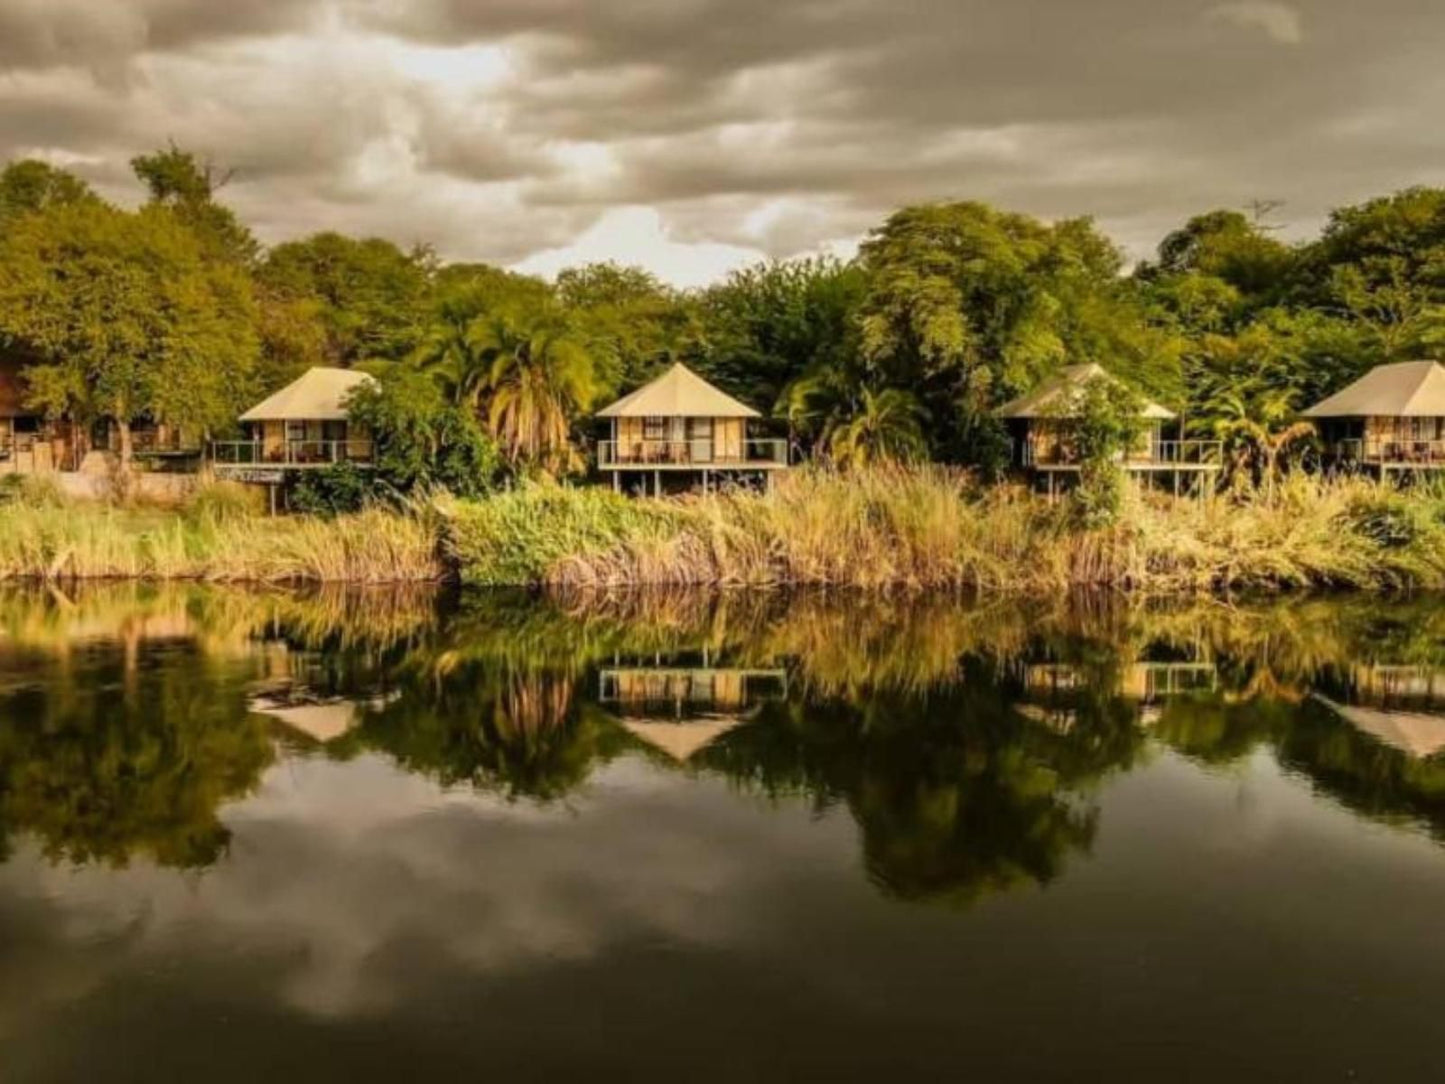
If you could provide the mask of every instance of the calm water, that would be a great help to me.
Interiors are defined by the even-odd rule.
[[[603,1079],[1358,1080],[1439,1079],[1437,1030],[1445,984],[1445,602],[1340,600],[1142,610],[1090,601],[1031,606],[745,597],[611,600],[259,594],[127,588],[0,595],[0,1077],[7,1081]]]

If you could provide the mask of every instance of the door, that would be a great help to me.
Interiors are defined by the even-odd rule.
[[[691,461],[697,463],[711,463],[714,459],[714,433],[713,418],[690,418],[688,422],[688,438]]]

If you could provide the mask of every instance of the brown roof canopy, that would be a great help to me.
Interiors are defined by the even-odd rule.
[[[1376,416],[1405,417],[1445,417],[1445,368],[1432,359],[1379,365],[1343,389],[1304,411],[1302,416],[1309,418],[1363,417]]]
[[[1068,402],[1065,396],[1072,396],[1093,380],[1104,379],[1122,385],[1123,383],[1098,364],[1091,363],[1067,366],[1045,380],[1034,389],[997,409],[996,416],[1005,419],[1028,419],[1055,416],[1060,409],[1067,410]],[[1153,420],[1171,420],[1176,417],[1175,413],[1152,401],[1146,399],[1140,416]]]
[[[297,379],[240,416],[240,422],[285,421],[338,421],[347,419],[346,401],[357,387],[375,383],[374,378],[360,371],[326,367],[312,367]]]
[[[597,412],[597,417],[672,417],[753,418],[760,417],[759,412],[731,397],[698,376],[680,362],[656,379]]]

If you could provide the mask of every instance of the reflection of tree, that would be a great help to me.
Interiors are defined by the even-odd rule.
[[[586,780],[595,763],[612,755],[621,744],[614,726],[597,712],[580,708],[575,697],[576,678],[564,673],[507,669],[479,660],[452,664],[432,681],[404,683],[401,695],[368,715],[350,740],[359,746],[385,751],[406,769],[432,776],[444,785],[466,784],[514,798],[548,801],[563,797]]]
[[[1013,710],[1017,691],[988,667],[969,662],[954,687],[925,695],[880,693],[861,703],[842,699],[766,712],[698,754],[698,764],[723,772],[739,784],[773,795],[803,794],[821,806],[843,802],[861,826],[865,862],[872,878],[888,892],[908,899],[939,898],[962,902],[1021,883],[1047,883],[1060,873],[1069,854],[1090,846],[1098,821],[1084,791],[1108,770],[1130,764],[1144,742],[1129,716],[1110,700],[1080,705],[1073,728],[1064,735]]]
[[[263,722],[246,714],[238,673],[208,662],[188,647],[106,644],[73,659],[37,656],[26,661],[31,681],[0,696],[0,833],[28,832],[38,836],[50,858],[78,863],[97,861],[121,865],[141,854],[164,865],[191,867],[213,863],[225,849],[230,835],[216,814],[221,803],[249,792],[274,755]]]

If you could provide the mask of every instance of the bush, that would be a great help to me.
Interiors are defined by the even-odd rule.
[[[408,366],[398,366],[385,373],[376,385],[358,389],[347,403],[352,420],[369,428],[374,445],[373,493],[391,495],[442,488],[460,497],[480,497],[493,491],[502,472],[502,461],[496,447],[472,413],[449,402],[430,375]]]
[[[351,463],[338,463],[326,467],[304,472],[289,484],[286,497],[287,507],[294,512],[325,517],[332,517],[361,510],[373,495],[376,481],[365,471]]]

